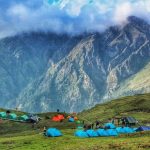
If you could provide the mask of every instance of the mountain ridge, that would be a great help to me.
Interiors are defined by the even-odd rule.
[[[138,18],[131,16],[128,20],[129,22],[123,27],[111,27],[102,33],[93,33],[76,36],[60,35],[41,33],[34,33],[21,35],[0,40],[0,77],[2,85],[0,87],[0,92],[2,96],[1,106],[13,108],[18,107],[26,111],[30,111],[34,112],[39,111],[53,111],[58,108],[64,111],[80,111],[88,107],[94,106],[95,104],[104,102],[118,96],[117,92],[122,88],[124,82],[129,82],[128,79],[137,74],[150,62],[150,25]],[[149,83],[138,93],[149,92]],[[134,91],[127,90],[126,95],[134,95],[138,91]],[[123,91],[120,90],[120,96],[124,95]]]

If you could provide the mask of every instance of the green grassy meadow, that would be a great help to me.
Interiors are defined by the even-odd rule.
[[[45,137],[37,131],[18,133],[20,134],[9,134],[5,136],[0,137],[0,149],[3,150],[11,150],[9,149],[16,150],[100,150],[100,149],[104,150],[108,150],[112,149],[117,150],[129,150],[146,149],[150,149],[150,136],[149,132],[147,133],[141,133],[129,135],[124,135],[117,137],[107,137],[87,138],[79,138],[74,136],[73,134],[74,130],[72,129],[65,129],[67,130],[62,130],[63,136],[61,137],[49,138],[51,137]]]

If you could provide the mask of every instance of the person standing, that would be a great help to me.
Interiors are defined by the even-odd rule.
[[[99,129],[100,127],[100,123],[101,123],[98,119],[98,117],[96,117],[95,125],[96,123],[96,129]]]
[[[43,131],[43,135],[46,136],[46,132],[47,130],[46,126],[44,126]]]

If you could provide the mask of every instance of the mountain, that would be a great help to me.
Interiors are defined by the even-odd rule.
[[[150,90],[150,79],[149,75],[150,71],[150,63],[148,63],[143,69],[134,75],[130,77],[124,81],[120,84],[120,88],[115,92],[115,97],[118,97],[126,95],[132,95],[132,93],[148,93]]]
[[[116,26],[111,27],[102,33],[86,33],[77,36],[59,35],[52,33],[25,33],[0,40],[0,90],[1,98],[0,105],[3,107],[8,107],[13,108],[18,107],[23,110],[33,112],[54,111],[58,108],[63,111],[79,111],[93,106],[98,103],[102,103],[111,99],[127,95],[134,95],[134,94],[150,92],[150,82],[149,76],[150,70],[150,26],[148,23],[141,19],[132,16],[128,18],[128,23],[122,27]]]

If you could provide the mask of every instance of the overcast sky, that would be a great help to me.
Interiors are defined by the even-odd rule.
[[[99,32],[103,31],[110,26],[115,25],[122,25],[127,23],[127,17],[133,15],[144,19],[150,22],[150,0],[0,0],[0,38],[14,35],[22,32],[39,31],[48,31],[60,33],[78,34],[84,32],[98,31]]]

